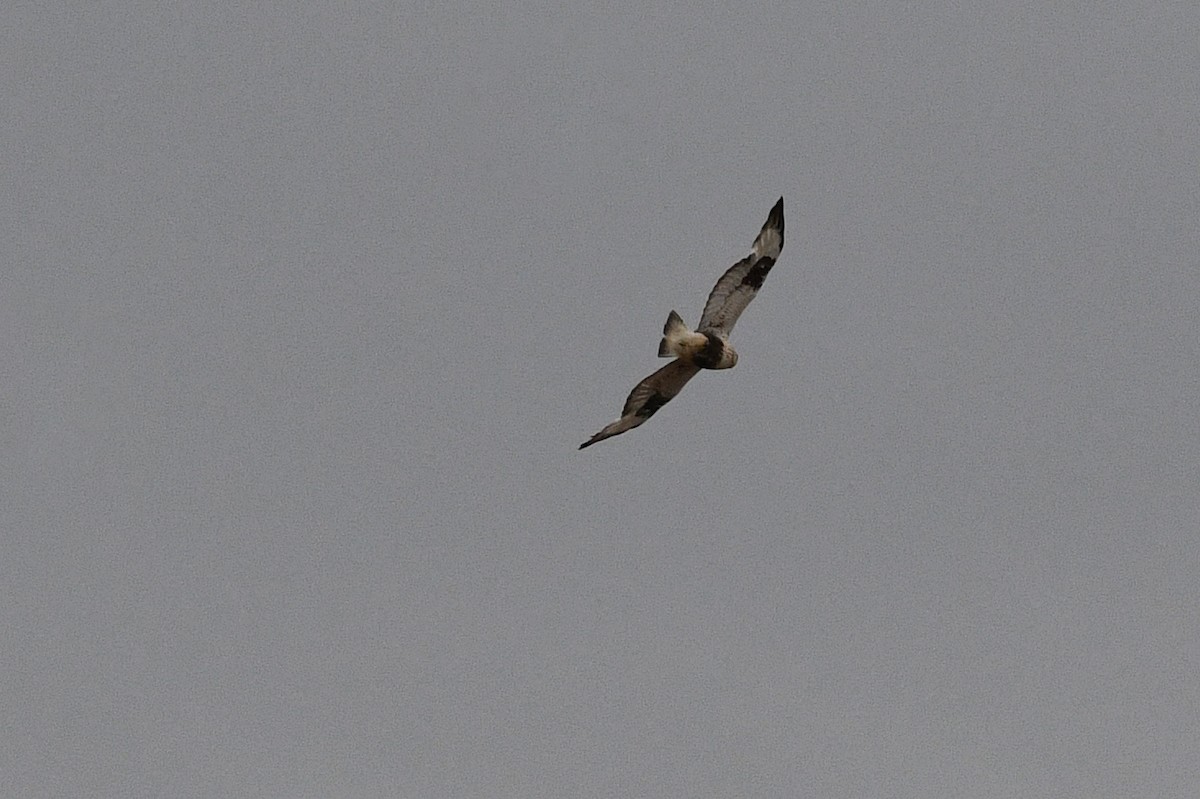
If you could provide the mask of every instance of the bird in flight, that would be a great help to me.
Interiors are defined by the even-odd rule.
[[[659,346],[658,357],[676,357],[673,361],[640,382],[628,396],[619,419],[608,425],[581,445],[581,449],[639,426],[679,393],[687,382],[702,369],[727,369],[736,365],[738,356],[727,340],[737,320],[755,296],[780,254],[784,243],[783,197],[770,210],[766,223],[754,241],[751,254],[728,269],[716,283],[709,296],[696,331],[690,330],[674,309],[669,314]]]

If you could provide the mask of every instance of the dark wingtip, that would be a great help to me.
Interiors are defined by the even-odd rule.
[[[780,246],[782,247],[784,236],[784,214],[783,207],[785,199],[781,196],[770,212],[766,223],[766,227],[773,228],[779,231],[781,241]]]
[[[768,226],[775,222],[780,227],[782,227],[784,206],[784,198],[781,196],[769,213],[768,220]]]
[[[578,449],[581,450],[591,445],[597,441],[593,439],[579,445]]]

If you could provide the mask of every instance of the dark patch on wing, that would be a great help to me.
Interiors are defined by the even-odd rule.
[[[622,411],[623,417],[631,414],[643,419],[647,418],[676,396],[689,379],[700,371],[699,366],[677,359],[642,381],[630,392]]]
[[[634,413],[637,417],[648,418],[673,398],[656,392],[648,397],[643,405]]]
[[[748,286],[755,290],[761,288],[763,282],[775,263],[775,259],[764,256],[747,271],[746,275],[742,279],[741,284]]]

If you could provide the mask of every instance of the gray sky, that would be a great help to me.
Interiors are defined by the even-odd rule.
[[[0,11],[3,167],[0,297],[0,669],[1,795],[29,797],[1193,797],[1200,775],[1200,10],[1186,3],[692,4],[294,4],[232,12],[230,4],[23,4]],[[737,369],[702,375],[645,426],[580,453],[575,447],[616,415],[632,385],[653,369],[660,326],[672,307],[694,324],[715,277],[744,254],[778,195],[786,196],[788,245],[736,332]]]

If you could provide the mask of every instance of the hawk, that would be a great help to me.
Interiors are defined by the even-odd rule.
[[[751,254],[727,270],[716,283],[709,296],[696,331],[690,330],[676,311],[670,311],[657,352],[659,357],[676,357],[672,362],[641,381],[628,396],[619,419],[608,425],[581,445],[581,449],[639,426],[679,393],[688,381],[702,369],[727,369],[737,365],[738,354],[728,343],[728,337],[741,314],[753,299],[779,256],[784,243],[783,197],[770,210],[766,223],[754,241]]]

